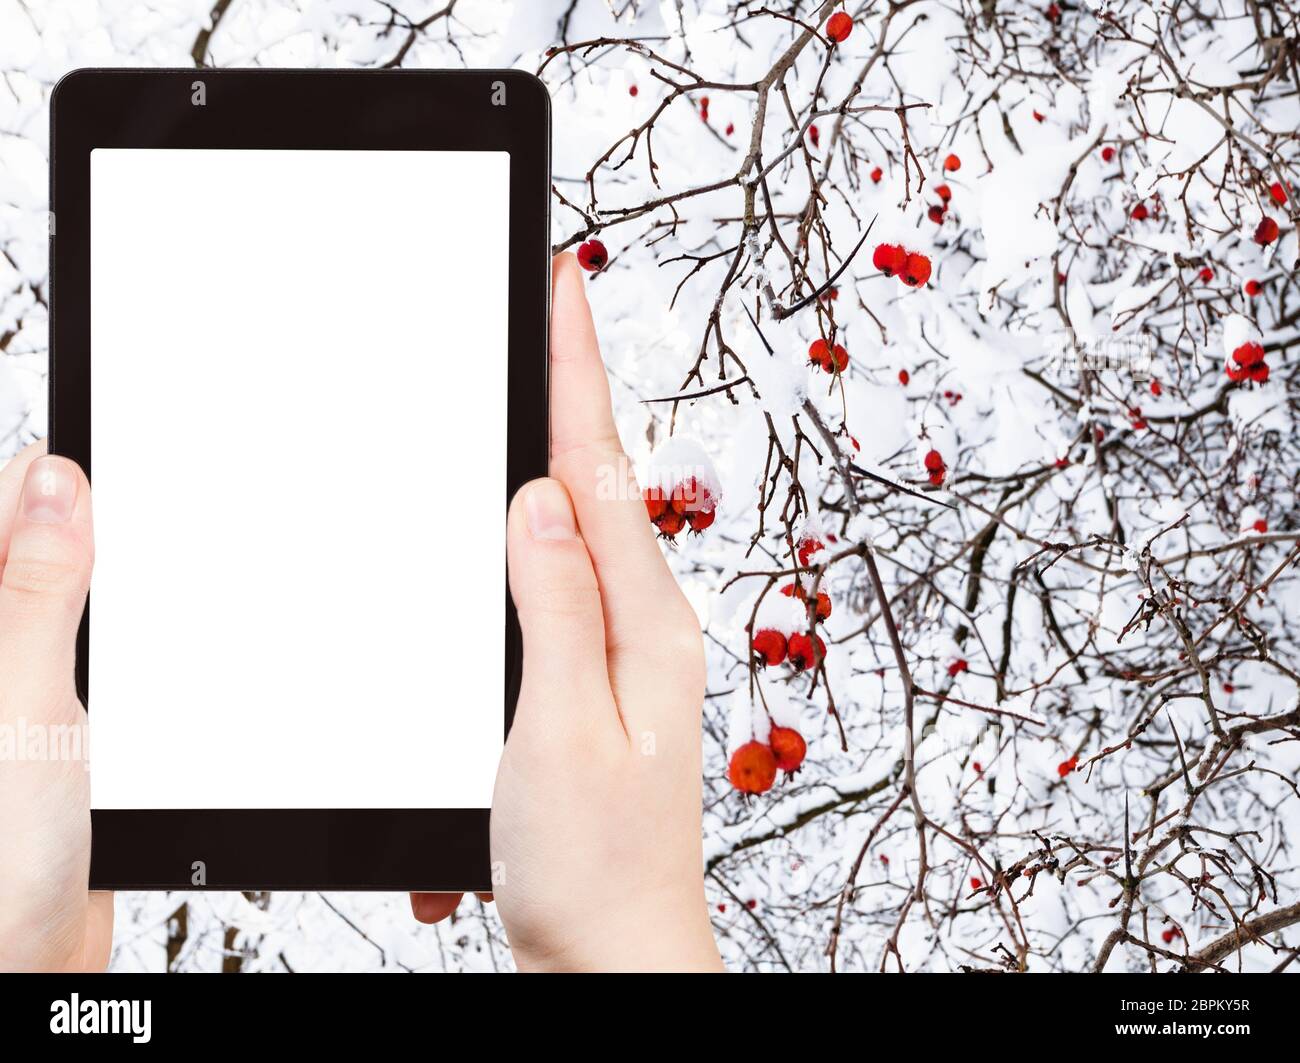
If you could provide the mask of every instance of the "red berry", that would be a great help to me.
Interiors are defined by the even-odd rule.
[[[809,127],[809,139],[813,148],[815,149],[819,147],[820,134],[817,126],[814,124]]]
[[[701,533],[713,524],[716,518],[716,508],[707,510],[696,510],[686,514],[686,518],[692,530],[698,534]]]
[[[654,522],[658,521],[665,511],[668,503],[661,488],[655,487],[649,487],[643,490],[643,496],[650,520]]]
[[[982,880],[978,877],[972,876],[970,879],[970,885],[973,890],[979,890],[983,885]]]
[[[797,543],[797,555],[801,566],[807,566],[812,555],[817,553],[824,549],[824,545],[820,540],[810,537],[804,537]],[[802,588],[798,589],[798,597],[803,598],[804,594]]]
[[[1060,20],[1061,16],[1061,10],[1056,3],[1051,3],[1046,10],[1046,17],[1051,21],[1055,22]]]
[[[1232,353],[1232,360],[1238,364],[1247,368],[1262,362],[1265,357],[1264,348],[1257,342],[1247,342],[1236,348]]]
[[[727,776],[735,789],[743,793],[760,794],[770,789],[775,780],[777,767],[776,758],[769,746],[759,742],[751,740],[738,748],[731,756]]]
[[[803,762],[806,755],[806,742],[799,732],[791,728],[773,726],[769,738],[770,746],[775,756],[777,767],[784,772],[791,773],[796,772]]]
[[[1251,381],[1262,384],[1268,380],[1270,371],[1268,365],[1264,363],[1260,363],[1251,367],[1246,371]]]
[[[925,467],[929,471],[937,471],[944,469],[944,463],[941,453],[935,449],[930,449],[923,458]]]
[[[717,906],[717,910],[721,913],[725,913],[727,909],[727,906],[725,902],[720,902]]]
[[[753,636],[753,651],[768,666],[780,665],[785,659],[787,651],[787,641],[785,635],[778,631],[770,629],[762,629]]]
[[[1199,277],[1202,283],[1209,283],[1214,278],[1213,270],[1207,266],[1200,269],[1199,273]]]
[[[1261,246],[1266,246],[1276,240],[1279,234],[1279,226],[1273,218],[1265,217],[1259,223],[1254,234],[1254,241]]]
[[[1067,760],[1060,763],[1057,768],[1058,774],[1062,779],[1075,770],[1078,763],[1078,754],[1071,757]]]
[[[873,254],[873,265],[888,277],[903,271],[908,257],[907,251],[899,244],[879,244]]]
[[[1139,203],[1131,210],[1131,216],[1134,220],[1141,221],[1146,220],[1149,215],[1149,211],[1147,207],[1144,203]]]
[[[1223,690],[1227,693],[1231,694],[1235,691],[1235,687],[1232,683],[1226,682],[1223,685]]]
[[[876,167],[871,171],[870,178],[873,183],[879,183],[884,173],[880,167]]]
[[[1042,123],[1046,117],[1042,113],[1036,110],[1032,110],[1032,116],[1036,122]]]
[[[806,592],[798,582],[793,582],[782,587],[780,593],[785,596],[795,598],[799,600],[806,600]]]
[[[910,383],[910,375],[907,369],[901,369],[898,374],[898,379],[901,385],[906,386]]]
[[[725,134],[729,136],[733,135],[734,131],[734,123],[728,123],[725,130]]]
[[[944,161],[943,167],[946,172],[955,172],[959,170],[961,166],[961,159],[955,154],[949,154]]]
[[[1153,396],[1159,397],[1162,393],[1162,386],[1158,380],[1153,379],[1150,384],[1150,391]]]
[[[597,272],[603,269],[608,263],[608,253],[605,246],[600,240],[592,239],[580,245],[577,252],[578,261],[581,267],[591,272]]]
[[[884,866],[888,867],[889,863],[890,863],[888,855],[881,854],[881,861]]]
[[[803,671],[821,661],[825,655],[825,645],[820,636],[814,635],[811,641],[807,634],[800,633],[789,636],[788,644],[788,660],[797,671]]]
[[[952,191],[949,185],[945,184],[940,184],[935,188],[935,192],[945,204],[949,202],[952,197]]]
[[[843,12],[836,12],[828,19],[825,28],[826,35],[831,41],[838,44],[847,39],[852,32],[853,20],[849,15]]]
[[[1248,371],[1245,367],[1240,366],[1230,360],[1225,367],[1226,374],[1231,381],[1235,382],[1239,382],[1246,379]]]
[[[1176,939],[1182,936],[1181,931],[1175,927],[1171,927],[1164,930],[1161,935],[1162,939],[1166,944],[1170,944]]]
[[[1262,291],[1262,285],[1258,280],[1251,279],[1246,282],[1244,289],[1247,296],[1253,298],[1259,295]]]
[[[819,591],[816,596],[816,600],[813,609],[816,619],[820,621],[825,621],[831,615],[832,609],[832,604],[828,595],[824,592]]]
[[[913,287],[919,287],[924,285],[928,280],[931,274],[931,262],[927,256],[917,253],[908,253],[901,272],[901,278],[906,285]]]
[[[968,662],[964,659],[959,658],[950,663],[947,669],[948,675],[954,679],[958,674],[968,671]]]
[[[1267,521],[1263,519],[1258,519],[1253,523],[1252,527],[1254,531],[1260,534],[1265,534],[1268,529]]]
[[[983,770],[981,763],[976,761],[972,763],[973,770],[978,774],[982,774]]]
[[[634,84],[629,87],[629,95],[633,97],[637,96],[639,91],[637,86]]]
[[[750,899],[745,902],[747,908],[754,911],[757,907],[758,902],[754,899]]]
[[[944,220],[946,212],[945,208],[940,205],[932,205],[928,211],[929,220],[936,224],[941,224]]]
[[[1109,163],[1114,159],[1116,152],[1114,147],[1107,146],[1102,149],[1101,154],[1103,161]]]
[[[929,482],[934,486],[941,486],[945,478],[945,469],[931,471],[928,475]]]
[[[685,516],[669,507],[655,523],[661,534],[665,537],[671,539],[685,527],[686,521]]]
[[[1279,205],[1285,204],[1288,200],[1288,195],[1286,190],[1280,182],[1274,182],[1268,190],[1273,201]]]

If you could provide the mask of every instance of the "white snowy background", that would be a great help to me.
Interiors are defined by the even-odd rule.
[[[79,66],[512,66],[541,73],[554,98],[554,245],[568,249],[596,235],[613,261],[589,281],[625,445],[644,471],[667,436],[713,465],[722,496],[715,524],[664,546],[704,626],[711,673],[705,713],[705,868],[716,934],[733,970],[821,970],[856,970],[1171,970],[1245,921],[1262,940],[1212,957],[1229,969],[1300,969],[1297,901],[1300,744],[1297,660],[1297,212],[1290,188],[1300,171],[1296,6],[1238,0],[1143,3],[846,2],[855,28],[838,46],[812,34],[836,5],[782,0],[220,0],[0,0],[0,459],[46,433],[48,95],[62,73]],[[493,909],[471,898],[442,926],[417,926],[402,895],[119,894],[115,970],[505,970],[512,961]],[[802,578],[831,596],[824,670],[751,669],[747,624],[803,623],[778,593],[806,536],[825,543]],[[744,798],[727,783],[727,756],[770,716],[800,729],[810,746],[804,768],[763,794]],[[871,265],[879,242],[898,242],[932,259],[929,285],[911,290]],[[1248,337],[1264,343],[1271,376],[1262,384],[1229,382],[1224,361]],[[837,377],[808,366],[808,344],[820,336],[846,346],[851,364]],[[896,654],[865,561],[876,559],[903,653]],[[921,460],[933,447],[948,467],[942,486],[931,486]],[[1264,216],[1281,232],[1265,246],[1253,239]],[[904,666],[916,691],[911,724],[904,709]],[[839,270],[832,298],[808,298]],[[1125,809],[1134,882],[1125,883]]]

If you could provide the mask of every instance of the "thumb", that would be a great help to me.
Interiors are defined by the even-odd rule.
[[[555,479],[538,479],[524,486],[513,499],[508,518],[508,567],[511,592],[518,614],[524,645],[523,680],[515,727],[533,722],[549,730],[567,721],[555,716],[562,710],[568,721],[586,727],[602,716],[618,722],[610,692],[600,591],[588,551],[579,533],[572,502],[565,487]]]
[[[26,471],[0,582],[0,669],[6,694],[26,710],[61,703],[72,683],[77,633],[86,598],[93,558],[90,492],[88,482],[77,464],[65,458],[45,455],[33,461]]]

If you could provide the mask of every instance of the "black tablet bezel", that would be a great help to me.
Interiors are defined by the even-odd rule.
[[[90,369],[90,152],[95,148],[176,148],[508,151],[510,155],[509,347],[507,493],[503,505],[523,483],[548,471],[547,387],[549,278],[550,103],[541,81],[521,71],[129,70],[76,70],[60,80],[51,97],[51,158],[50,451],[76,460],[92,480]],[[488,809],[142,809],[92,811],[91,889],[190,889],[489,890]],[[521,677],[522,645],[516,614],[507,592],[504,731],[509,730]],[[89,604],[78,637],[76,687],[84,703],[88,699]],[[436,687],[438,664],[430,659],[428,684]],[[196,82],[203,82],[203,106],[195,105]]]

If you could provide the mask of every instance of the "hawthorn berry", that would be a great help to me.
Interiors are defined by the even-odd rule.
[[[961,166],[961,161],[958,155],[951,153],[944,159],[943,168],[946,172],[955,172],[959,170]]]
[[[770,747],[757,741],[751,740],[738,748],[732,755],[728,769],[728,778],[735,789],[743,793],[760,794],[770,789],[775,780],[777,768],[776,757]]]
[[[797,555],[801,566],[807,566],[811,557],[825,548],[820,540],[810,536],[804,536],[797,544]],[[801,586],[797,593],[797,597],[804,598],[804,593]]]
[[[1032,110],[1032,116],[1036,122],[1041,123],[1045,120],[1045,116],[1040,112],[1036,110]]]
[[[651,522],[657,522],[664,513],[668,503],[661,488],[657,487],[648,487],[643,490],[643,498]]]
[[[906,285],[913,287],[921,287],[927,282],[931,274],[931,263],[929,258],[922,254],[913,252],[908,254],[901,272],[901,278]]]
[[[1265,534],[1268,530],[1267,520],[1259,519],[1253,522],[1252,527],[1255,532],[1261,534]]]
[[[945,466],[942,456],[936,449],[931,449],[926,454],[923,460],[924,465],[927,470],[932,472],[942,470]]]
[[[946,211],[944,206],[935,204],[929,207],[928,214],[929,220],[936,224],[942,224],[945,218]]]
[[[1202,282],[1207,284],[1213,280],[1213,271],[1210,267],[1206,266],[1200,269],[1199,274],[1199,278]]]
[[[1181,931],[1174,927],[1171,927],[1164,930],[1161,935],[1162,939],[1165,944],[1170,944],[1176,939],[1181,936]]]
[[[816,595],[815,603],[812,607],[816,620],[821,621],[828,619],[832,612],[832,604],[828,594],[824,592],[819,591]]]
[[[1109,163],[1114,159],[1116,152],[1115,147],[1107,146],[1101,150],[1101,157],[1104,162]]]
[[[969,670],[967,660],[959,658],[949,664],[947,671],[949,677],[954,678],[958,675]]]
[[[798,582],[791,582],[781,588],[780,593],[785,596],[795,598],[799,600],[806,600],[806,592]]]
[[[686,524],[686,517],[669,506],[655,523],[661,535],[669,539],[674,538],[676,534],[682,531]]]
[[[1045,12],[1047,18],[1051,21],[1056,22],[1061,19],[1061,10],[1057,3],[1052,2],[1047,8]]]
[[[824,657],[826,649],[824,641],[819,636],[815,635],[810,639],[806,633],[799,633],[790,636],[788,640],[788,659],[790,663],[797,671],[801,672],[821,661]]]
[[[949,185],[945,183],[936,185],[935,192],[945,204],[951,200],[952,196],[952,191]]]
[[[1261,220],[1256,228],[1253,239],[1259,246],[1266,246],[1276,240],[1279,234],[1279,227],[1276,221],[1268,216]]]
[[[1270,196],[1275,203],[1279,205],[1284,205],[1288,200],[1288,195],[1286,190],[1280,182],[1275,182],[1270,185],[1269,190]]]
[[[1131,216],[1134,220],[1139,221],[1146,220],[1149,216],[1149,211],[1145,203],[1140,202],[1131,210]]]
[[[873,183],[878,183],[882,180],[883,172],[880,167],[876,167],[871,171],[870,178]]]
[[[1078,763],[1078,755],[1076,754],[1065,761],[1061,762],[1057,768],[1059,777],[1064,778],[1074,771]]]
[[[716,507],[708,510],[696,510],[686,514],[686,519],[693,532],[700,534],[714,523],[716,516]]]
[[[817,126],[814,124],[809,127],[809,140],[813,148],[816,149],[819,147],[820,134]]]
[[[910,381],[910,375],[907,369],[901,369],[898,374],[899,383],[904,386],[908,385]]]
[[[809,358],[811,363],[827,372],[843,372],[847,367],[849,359],[846,349],[842,345],[836,344],[833,348],[822,339],[818,339],[811,344],[809,350]]]
[[[853,28],[853,20],[847,13],[840,11],[831,15],[827,21],[825,31],[828,38],[836,44],[841,43],[849,37]]]
[[[591,272],[600,272],[608,263],[609,259],[607,250],[604,244],[598,239],[591,239],[580,245],[577,251],[578,262],[582,268]]]
[[[1253,298],[1258,296],[1262,291],[1263,286],[1258,280],[1252,279],[1247,281],[1244,287],[1245,294],[1249,297]]]
[[[777,766],[781,771],[792,773],[798,770],[806,757],[806,742],[800,733],[792,728],[772,726],[769,739],[771,749],[776,759]]]
[[[1232,353],[1232,360],[1239,365],[1248,368],[1262,362],[1265,357],[1265,352],[1261,344],[1254,342],[1247,342],[1237,347]]]
[[[733,135],[735,127],[733,123],[728,123],[725,130],[725,135],[729,136]]]
[[[983,770],[981,762],[976,761],[971,764],[973,769],[976,774],[982,774]]]
[[[982,881],[979,877],[973,876],[970,879],[970,885],[972,890],[977,890],[981,889],[983,885]]]
[[[629,95],[633,97],[637,96],[639,91],[638,86],[634,84],[629,87]]]
[[[1162,393],[1162,386],[1158,380],[1153,379],[1150,384],[1150,391],[1153,396],[1159,397]]]
[[[873,265],[887,276],[892,276],[901,272],[905,266],[908,255],[905,249],[901,245],[895,244],[880,244],[875,249],[873,256]]]
[[[779,665],[785,660],[787,651],[787,641],[785,635],[779,631],[771,629],[762,629],[754,635],[752,644],[755,655],[767,666]]]

